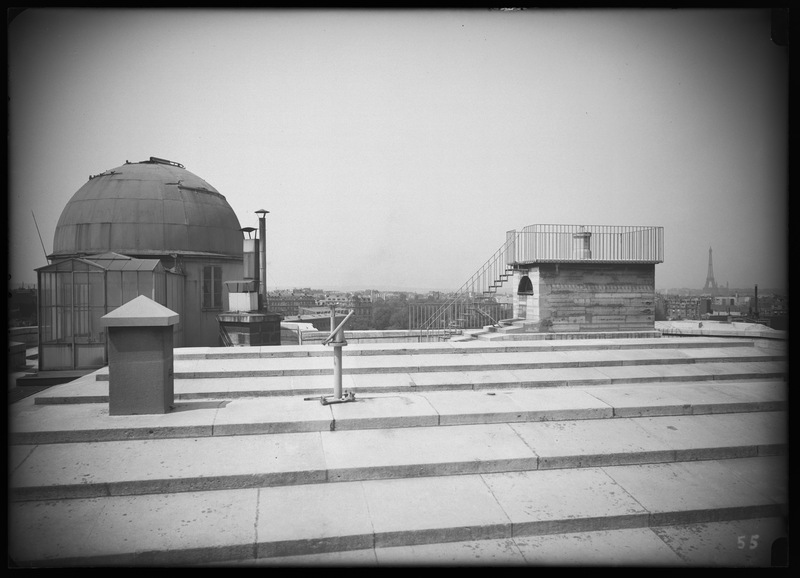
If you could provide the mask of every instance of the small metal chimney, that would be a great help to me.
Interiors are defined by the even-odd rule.
[[[262,209],[255,212],[258,216],[259,220],[259,244],[260,264],[259,287],[259,310],[264,310],[268,309],[266,265],[266,242],[265,238],[266,234],[265,216],[269,211]]]
[[[591,259],[591,248],[590,241],[592,233],[586,231],[582,225],[581,227],[581,231],[572,235],[573,239],[573,259]]]
[[[257,230],[251,226],[240,229],[249,236],[243,240],[243,278],[246,280],[252,280],[259,281],[259,262],[260,258],[259,243],[259,239],[253,239],[251,233]],[[258,290],[258,286],[255,288]]]

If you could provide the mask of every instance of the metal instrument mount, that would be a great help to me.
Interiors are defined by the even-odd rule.
[[[335,306],[331,311],[331,325],[332,329],[330,335],[323,341],[323,345],[331,345],[334,350],[334,391],[332,396],[323,396],[319,398],[322,405],[327,405],[355,401],[355,394],[349,390],[343,396],[342,389],[342,347],[347,345],[344,335],[344,326],[354,312],[351,310],[341,323],[333,330],[335,318]]]

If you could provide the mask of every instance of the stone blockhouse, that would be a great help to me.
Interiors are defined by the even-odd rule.
[[[655,265],[663,260],[663,228],[657,227],[580,226],[573,225],[532,225],[520,231],[509,231],[506,249],[508,271],[512,272],[514,317],[538,325],[538,330],[556,332],[619,331],[653,330],[655,321]]]
[[[513,304],[514,316],[532,322],[538,322],[541,330],[557,332],[644,330],[653,329],[655,320],[655,266],[651,264],[549,263],[517,269],[514,273],[513,283],[516,288]]]

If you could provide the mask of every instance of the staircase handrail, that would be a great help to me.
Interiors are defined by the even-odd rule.
[[[485,312],[479,307],[475,305],[475,310],[480,314],[482,315],[491,321],[493,326],[495,326],[499,325],[499,322],[495,320],[492,316]]]
[[[496,264],[506,253],[509,247],[514,246],[517,240],[518,232],[509,233],[505,243],[460,287],[455,293],[453,297],[445,302],[428,320],[421,328],[421,332],[429,332],[433,327],[435,323],[439,322],[446,312],[455,304],[462,300],[466,301],[469,296],[469,289],[473,287],[479,279]]]

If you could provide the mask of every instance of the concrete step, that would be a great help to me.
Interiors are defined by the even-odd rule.
[[[784,361],[786,356],[761,350],[755,347],[700,347],[687,349],[628,349],[506,352],[498,353],[486,353],[383,355],[352,356],[344,362],[343,373],[349,375],[481,371],[572,368],[708,363]],[[333,375],[332,353],[328,356],[267,358],[218,358],[188,359],[181,357],[174,359],[174,380],[232,377],[256,377]],[[97,380],[108,380],[109,371],[107,366],[95,372]]]
[[[9,559],[19,566],[181,565],[423,545],[482,540],[498,540],[627,529],[661,529],[683,525],[780,518],[787,514],[786,462],[779,456],[664,463],[506,472],[306,484],[205,491],[9,503]],[[735,545],[738,536],[727,536]]]
[[[530,368],[531,363],[495,365],[493,370],[461,370],[454,363],[447,372],[444,366],[428,365],[436,371],[418,371],[419,365],[405,367],[405,371],[383,372],[379,366],[373,372],[354,373],[346,366],[343,371],[342,389],[360,395],[376,393],[402,393],[520,388],[558,387],[636,383],[671,383],[685,381],[716,381],[785,378],[787,374],[787,362],[770,356],[748,356],[749,362],[731,356],[727,361],[702,361],[703,357],[691,358],[677,352],[670,358],[662,358],[660,365],[655,358],[640,354],[638,366],[611,358],[612,352],[593,366],[589,355],[581,360],[551,360],[550,366],[543,360],[534,363],[538,368]],[[317,365],[317,374],[262,375],[264,360],[238,360],[225,362],[202,361],[211,364],[217,363],[215,371],[185,372],[195,376],[174,379],[174,399],[179,400],[218,398],[332,395],[334,378],[319,366],[333,363],[331,359]],[[104,368],[77,380],[49,389],[35,396],[36,404],[108,403],[108,369]],[[566,355],[571,352],[560,352],[552,355]],[[717,357],[705,359],[727,359]]]
[[[541,388],[358,394],[354,403],[323,405],[316,398],[306,399],[301,396],[253,397],[222,395],[216,398],[179,400],[171,412],[161,415],[108,416],[108,403],[18,403],[9,408],[10,427],[7,435],[10,444],[42,444],[257,434],[496,423],[716,414],[786,410],[789,390],[784,380],[745,380],[664,382]],[[58,388],[70,391],[74,384],[65,384]],[[68,398],[69,391],[58,394]]]
[[[651,527],[510,537],[509,538],[384,547],[292,556],[253,558],[206,563],[197,566],[216,568],[271,567],[295,568],[322,567],[486,567],[644,567],[665,568],[690,567],[747,568],[788,567],[788,521],[780,518],[751,518],[753,519]]]
[[[525,331],[524,327],[520,325],[506,325],[496,328],[496,333],[503,335],[521,333]]]
[[[556,339],[560,334],[548,334],[551,339],[538,339],[529,335],[529,339],[506,343],[454,342],[450,341],[413,343],[352,343],[342,348],[343,356],[382,355],[454,354],[528,352],[604,350],[609,349],[674,349],[728,347],[754,347],[754,340],[741,338],[688,337],[660,337],[656,339],[627,338],[607,332],[580,333],[581,340]],[[331,357],[331,347],[318,344],[300,345],[229,347],[203,347],[179,348],[174,351],[175,359],[237,359],[303,357]],[[468,331],[483,331],[477,329]]]
[[[219,434],[188,439],[179,437],[125,441],[12,445],[10,455],[9,497],[12,501],[49,500],[246,488],[381,479],[455,475],[725,459],[786,454],[786,411],[719,414],[529,422],[321,431],[298,433],[237,434],[237,425]],[[117,461],[120,455],[127,456],[124,462]]]

